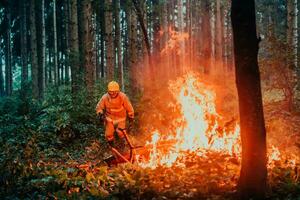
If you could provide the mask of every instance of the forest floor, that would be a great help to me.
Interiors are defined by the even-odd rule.
[[[16,176],[9,178],[1,177],[4,186],[1,190],[0,196],[10,199],[89,199],[97,198],[106,199],[235,199],[237,182],[239,175],[240,164],[239,160],[233,157],[210,151],[205,157],[200,157],[190,153],[185,161],[185,167],[175,166],[169,168],[161,166],[154,169],[144,168],[126,163],[110,167],[102,161],[108,152],[107,146],[96,134],[93,138],[83,136],[70,142],[59,143],[45,148],[33,148],[36,137],[25,146],[23,160],[13,160],[14,166],[9,166]],[[266,110],[266,125],[268,133],[268,141],[277,146],[281,151],[282,159],[269,166],[268,177],[268,199],[300,199],[300,163],[289,164],[290,155],[299,153],[300,141],[299,133],[300,127],[300,115],[282,111],[278,112],[272,112],[273,108],[269,106]],[[36,144],[42,146],[43,144]]]

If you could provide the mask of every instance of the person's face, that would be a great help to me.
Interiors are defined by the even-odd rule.
[[[116,98],[118,96],[119,92],[120,91],[108,91],[109,96],[112,98]]]

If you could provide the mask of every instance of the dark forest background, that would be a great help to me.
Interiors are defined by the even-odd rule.
[[[144,109],[143,95],[163,90],[166,81],[192,70],[211,78],[218,80],[218,84],[231,88],[235,78],[233,35],[230,15],[231,2],[225,0],[80,0],[1,0],[0,5],[0,175],[0,195],[11,197],[19,196],[36,198],[47,195],[48,191],[59,192],[60,197],[83,189],[86,183],[90,188],[84,195],[89,196],[112,197],[107,194],[109,190],[93,191],[91,186],[93,178],[85,175],[81,183],[73,181],[81,175],[74,175],[71,160],[83,163],[89,160],[102,159],[106,146],[103,135],[103,125],[96,120],[95,106],[100,97],[106,92],[107,83],[112,80],[118,80],[122,91],[126,92],[137,108],[135,126],[136,133],[140,129],[139,120]],[[298,61],[299,51],[299,35],[298,4],[297,0],[256,0],[256,13],[257,35],[260,40],[258,60],[260,73],[267,133],[271,142],[276,142],[284,151],[288,152],[287,145],[298,151],[300,145],[299,118],[300,104],[300,70]],[[273,172],[281,178],[273,182],[277,192],[272,193],[276,197],[285,197],[286,193],[299,195],[299,171],[288,171],[284,170]],[[122,185],[120,191],[112,194],[120,197],[126,193],[129,186]],[[135,186],[128,194],[135,196],[139,186]],[[130,182],[129,177],[123,174],[124,181]],[[52,168],[61,164],[63,168]],[[71,173],[74,179],[67,177]],[[156,196],[149,192],[151,197]]]

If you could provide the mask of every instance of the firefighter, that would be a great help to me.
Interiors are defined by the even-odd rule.
[[[107,93],[102,96],[96,107],[96,114],[100,120],[104,121],[105,127],[105,137],[109,144],[109,145],[113,146],[114,136],[115,131],[125,146],[124,140],[124,136],[123,131],[125,131],[126,125],[126,119],[128,115],[129,121],[128,129],[132,128],[134,116],[134,110],[132,105],[126,94],[120,91],[120,88],[118,83],[112,80],[108,85],[107,89]],[[125,147],[120,147],[123,148]]]

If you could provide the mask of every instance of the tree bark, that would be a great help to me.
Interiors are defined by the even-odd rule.
[[[31,53],[31,68],[32,86],[32,92],[33,98],[37,99],[39,96],[38,77],[38,62],[37,49],[36,26],[35,7],[35,0],[31,0],[30,3],[30,35]]]
[[[126,48],[126,55],[125,64],[126,62],[125,68],[126,66],[125,70],[128,71],[130,68],[131,64],[130,59],[131,61],[131,26],[132,4],[131,0],[127,0],[126,3],[125,11],[126,15],[126,31],[127,29],[126,35],[127,41],[126,39],[126,44],[128,48]]]
[[[0,97],[4,96],[4,83],[3,70],[2,55],[0,52]]]
[[[64,0],[64,15],[65,33],[65,67],[64,71],[65,77],[65,83],[68,83],[70,78],[69,72],[70,68],[70,61],[69,63],[70,57],[69,59],[70,51],[70,31],[69,33],[70,28],[70,24],[69,22],[71,17],[70,14],[70,0]]]
[[[241,199],[264,199],[265,195],[267,174],[266,163],[266,133],[264,119],[260,81],[260,77],[257,59],[259,44],[259,40],[256,34],[255,5],[254,0],[232,0],[231,16],[233,31],[234,49],[236,72],[236,79],[239,102],[242,149],[242,164],[238,186],[239,195]]]
[[[216,30],[215,50],[215,58],[217,63],[216,68],[218,74],[223,75],[224,75],[223,65],[223,61],[222,57],[223,53],[222,32],[223,29],[221,17],[221,4],[220,0],[216,0],[216,27],[215,32]]]
[[[216,22],[215,7],[215,3],[214,1],[210,1],[210,7],[209,11],[210,25],[211,42],[210,47],[211,45],[211,50],[210,55],[211,53],[210,66],[210,73],[214,75],[215,75],[217,71],[215,63],[216,59],[215,55],[216,51],[216,33],[215,35],[216,30],[216,26],[215,20]]]
[[[38,62],[38,78],[39,98],[43,98],[43,96],[45,88],[45,58],[46,44],[45,25],[45,15],[44,17],[45,9],[45,0],[39,0],[35,2],[38,8],[37,11],[38,12],[37,17],[38,15],[37,24],[37,42]]]
[[[57,38],[57,28],[56,11],[56,0],[53,0],[53,34],[54,50],[53,55],[54,53],[54,76],[55,84],[58,85],[59,83],[59,74],[58,57]]]
[[[146,45],[148,55],[149,65],[149,66],[151,70],[153,66],[152,65],[152,61],[151,50],[150,43],[147,32],[147,29],[144,23],[144,19],[141,9],[141,5],[140,7],[139,1],[135,0],[132,0],[133,2],[134,7],[136,11],[137,17],[141,27]]]
[[[184,32],[183,17],[183,1],[181,0],[177,0],[177,12],[178,30],[179,34],[182,34]],[[180,41],[179,45],[180,51],[180,55],[176,57],[178,58],[179,70],[180,74],[184,71],[183,67],[186,50],[185,49],[185,45],[184,41]]]
[[[20,12],[21,14],[20,21],[21,47],[21,64],[22,68],[21,75],[21,88],[24,89],[26,84],[28,81],[28,57],[27,52],[28,54],[27,47],[27,11],[26,13],[27,5],[27,0],[22,0],[20,3]]]
[[[94,55],[93,48],[93,38],[92,17],[91,0],[84,0],[83,4],[83,8],[84,30],[83,34],[84,33],[83,37],[84,41],[83,45],[84,49],[84,58],[85,78],[85,84],[86,84],[89,95],[90,96],[92,96],[93,92],[93,88],[95,80],[94,81],[95,75],[95,67],[93,63],[93,53]]]
[[[11,6],[9,2],[7,6],[5,9],[5,16],[7,24],[6,34],[5,43],[6,41],[5,48],[6,46],[5,61],[5,87],[6,95],[10,96],[12,95],[13,87],[13,82],[12,75],[13,77],[12,70],[12,56],[11,37]]]
[[[293,93],[294,93],[290,103],[290,109],[292,109],[295,105],[294,106],[295,102],[294,100],[296,100],[300,101],[300,97],[297,97],[294,91],[295,91],[300,88],[300,70],[298,66],[298,60],[297,56],[298,52],[298,19],[297,21],[298,13],[297,4],[298,4],[297,0],[287,0],[287,52],[287,66],[291,69],[293,74],[292,77],[292,82],[295,87]]]
[[[212,45],[211,47],[212,40],[210,31],[211,29],[210,17],[209,15],[210,5],[208,0],[204,0],[202,5],[201,3],[201,5],[203,13],[202,20],[202,25],[201,30],[203,31],[200,31],[204,39],[201,48],[202,53],[201,53],[203,56],[201,58],[204,65],[204,73],[209,74],[209,73],[211,69],[211,65],[212,53],[211,55],[212,49]]]
[[[113,25],[112,6],[112,0],[105,0],[105,20],[106,24],[105,28],[106,42],[106,53],[107,51],[106,58],[106,63],[107,81],[112,81],[114,78],[114,53],[113,34]]]
[[[76,95],[79,89],[80,79],[79,81],[80,74],[79,65],[80,67],[79,60],[79,46],[78,29],[77,0],[71,0],[71,6],[70,10],[71,14],[70,29],[70,63],[71,69],[72,89],[72,95]]]
[[[156,60],[160,58],[158,58],[160,51],[160,26],[159,15],[160,17],[159,8],[159,0],[155,0],[151,1],[153,2],[152,16],[153,30],[153,53],[155,58],[154,59]]]
[[[95,31],[95,53],[96,59],[95,57],[96,65],[96,71],[95,73],[96,79],[97,81],[100,77],[101,73],[101,51],[100,53],[101,45],[101,21],[101,12],[97,8],[96,10],[96,14],[95,21],[96,19],[95,26],[96,30]]]
[[[128,36],[128,43],[129,49],[128,54],[129,64],[128,69],[129,67],[129,81],[130,85],[131,93],[135,93],[137,89],[137,86],[134,77],[134,67],[136,67],[137,61],[137,54],[138,56],[137,47],[137,17],[133,12],[131,0],[127,0],[128,2],[127,15],[128,31],[129,29]]]
[[[105,6],[104,1],[100,1],[100,30],[101,34],[100,49],[100,55],[101,59],[100,68],[101,76],[102,78],[105,77],[105,69],[104,65],[105,55],[105,47],[104,43],[106,38],[105,37]]]
[[[189,35],[189,38],[186,43],[187,49],[187,62],[186,64],[190,67],[192,67],[192,43],[193,39],[192,34],[192,13],[191,4],[192,6],[191,0],[187,0],[186,3],[186,31]]]
[[[115,0],[115,40],[117,52],[117,59],[118,73],[119,83],[122,89],[124,89],[124,73],[122,61],[122,50],[121,39],[120,22],[120,0]]]

